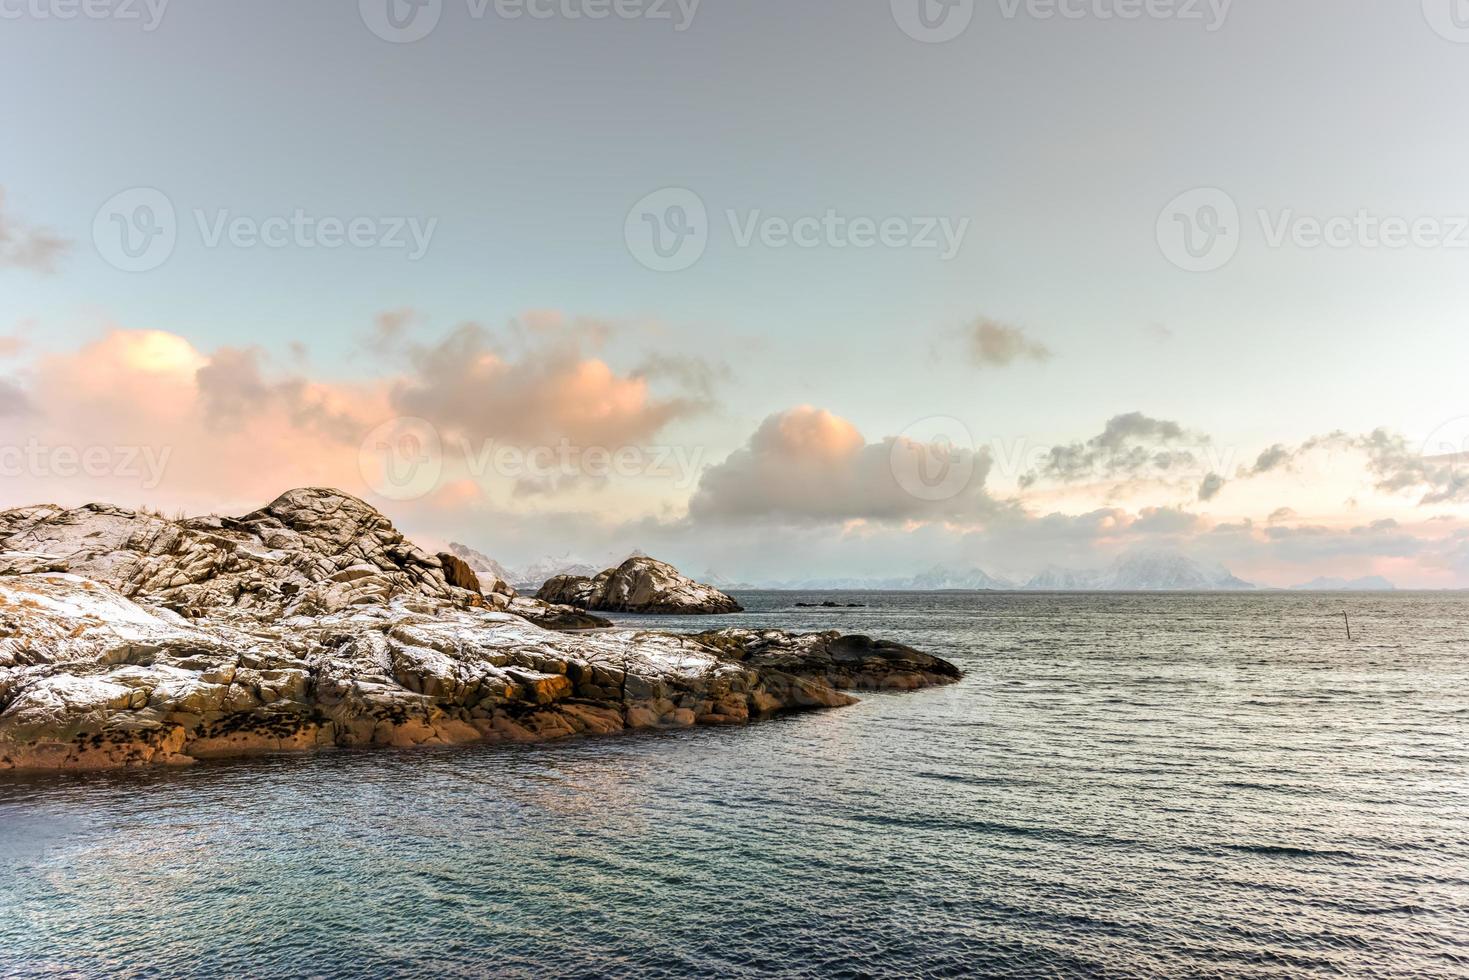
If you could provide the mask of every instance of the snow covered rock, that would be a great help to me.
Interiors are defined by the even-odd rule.
[[[631,557],[617,567],[603,571],[594,578],[575,576],[558,576],[546,582],[536,596],[543,601],[599,611],[656,614],[724,614],[744,611],[735,600],[715,588],[688,579],[670,565],[645,556]]]
[[[443,562],[411,545],[374,508],[336,491],[301,489],[246,517],[180,520],[100,505],[79,508],[29,507],[0,514],[0,595],[0,769],[63,769],[185,763],[212,756],[335,747],[537,740],[634,729],[744,723],[772,713],[849,705],[843,687],[908,686],[908,677],[948,678],[915,651],[829,634],[809,639],[770,631],[722,640],[613,629],[573,633],[543,628],[526,617],[592,616],[524,597],[477,592]],[[881,664],[894,683],[873,683]]]

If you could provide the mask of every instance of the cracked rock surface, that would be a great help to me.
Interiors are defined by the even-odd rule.
[[[27,507],[0,514],[0,769],[96,768],[186,762],[213,756],[337,747],[538,740],[627,730],[739,724],[774,713],[851,704],[840,688],[907,687],[953,680],[953,666],[896,645],[831,634],[797,637],[775,631],[724,631],[692,637],[619,629],[567,633],[536,624],[586,615],[504,592],[480,592],[464,573],[409,543],[376,509],[336,490],[294,490],[246,517],[179,519],[101,505],[77,508]]]

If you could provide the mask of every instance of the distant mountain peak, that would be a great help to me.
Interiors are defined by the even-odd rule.
[[[1226,591],[1251,590],[1257,586],[1237,578],[1221,565],[1204,565],[1174,550],[1153,548],[1130,551],[1118,557],[1105,571],[1076,570],[1051,567],[1034,576],[1025,588],[1055,591]]]
[[[462,560],[478,575],[483,576],[487,574],[507,583],[511,582],[511,574],[502,564],[473,548],[458,542],[451,542],[449,546],[449,552]]]

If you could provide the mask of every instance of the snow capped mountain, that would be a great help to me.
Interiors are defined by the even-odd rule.
[[[593,577],[600,573],[604,568],[567,556],[546,558],[514,571],[511,581],[519,588],[530,591],[534,591],[551,578],[562,575]]]
[[[1174,552],[1158,551],[1138,551],[1121,556],[1106,571],[1098,572],[1049,568],[1031,579],[1026,585],[1027,589],[1062,591],[1088,590],[1093,591],[1209,591],[1250,590],[1256,587],[1234,576],[1221,566],[1207,566]]]
[[[941,565],[936,567],[909,580],[908,589],[925,591],[952,590],[1012,590],[1016,588],[1014,583],[1002,578],[994,577],[977,567],[959,571],[951,571]]]
[[[955,571],[940,565],[920,574],[909,577],[880,578],[872,577],[822,578],[766,583],[758,587],[786,590],[831,591],[941,591],[1014,590],[1016,586],[1007,580],[993,576],[978,567]]]
[[[1143,552],[1122,556],[1103,577],[1102,587],[1109,591],[1148,591],[1152,590],[1201,591],[1254,589],[1253,585],[1238,579],[1221,566],[1207,567],[1180,554],[1163,552]]]
[[[818,578],[790,581],[774,582],[759,586],[763,588],[796,591],[903,591],[906,579],[893,579],[859,578]]]
[[[1048,567],[1021,584],[976,567],[954,569],[941,565],[909,577],[838,577],[785,580],[736,581],[709,571],[700,578],[723,590],[856,591],[1215,591],[1256,589],[1254,585],[1237,578],[1222,566],[1202,564],[1178,553],[1165,551],[1138,551],[1125,554],[1104,570],[1069,569],[1056,566]],[[619,566],[624,559],[611,559],[600,563],[566,556],[549,557],[522,568],[509,570],[473,549],[455,543],[450,549],[479,573],[487,569],[523,591],[536,591],[544,582],[558,575],[594,577],[606,568]],[[1296,588],[1327,590],[1373,590],[1393,588],[1383,579],[1362,579],[1351,583],[1321,578],[1314,583]],[[627,557],[642,556],[638,550]]]
[[[1098,588],[1101,576],[1098,572],[1067,569],[1051,566],[1034,576],[1023,587],[1028,590],[1055,591],[1084,591]]]
[[[1326,591],[1349,592],[1396,591],[1396,585],[1381,576],[1369,576],[1351,580],[1332,577],[1319,577],[1309,582],[1291,587],[1295,591]]]
[[[508,581],[523,591],[535,592],[549,579],[562,575],[586,577],[595,577],[607,568],[616,568],[632,557],[648,557],[641,549],[635,549],[621,558],[610,558],[601,563],[574,558],[570,556],[548,557],[524,567],[513,570]]]
[[[511,574],[503,565],[479,551],[461,543],[454,542],[449,545],[449,552],[464,561],[480,577],[492,576],[508,583],[511,583]]]
[[[1021,585],[975,567],[959,570],[938,566],[917,575],[901,578],[818,578],[731,586],[737,588],[762,588],[798,591],[1011,591],[1022,590],[1049,591],[1202,591],[1253,590],[1255,586],[1236,577],[1223,567],[1202,564],[1177,553],[1165,551],[1135,551],[1122,556],[1105,570],[1067,569],[1051,565]]]

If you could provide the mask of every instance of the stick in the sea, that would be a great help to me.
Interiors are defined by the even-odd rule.
[[[1348,613],[1344,610],[1343,615],[1344,621],[1346,625],[1347,637],[1349,641],[1352,639]]]

